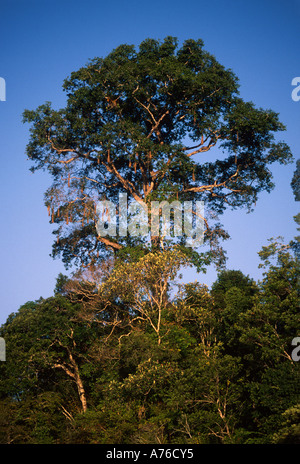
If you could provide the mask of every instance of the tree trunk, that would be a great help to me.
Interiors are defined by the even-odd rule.
[[[78,391],[79,396],[81,403],[83,411],[84,412],[88,411],[87,410],[87,403],[86,396],[83,384],[80,376],[78,371],[78,375],[76,372],[75,376],[76,375],[75,379]]]
[[[80,375],[79,371],[78,366],[71,353],[69,354],[71,363],[74,369],[74,379],[76,383],[80,400],[82,407],[83,412],[87,412],[87,403],[85,391]]]
[[[63,369],[67,374],[70,377],[75,381],[77,387],[78,393],[82,408],[83,412],[87,412],[87,403],[85,390],[80,375],[77,363],[76,362],[71,353],[70,351],[69,354],[70,366],[63,364],[54,364],[54,367]]]

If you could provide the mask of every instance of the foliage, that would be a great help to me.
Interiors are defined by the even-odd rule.
[[[219,241],[230,237],[217,218],[228,208],[252,208],[262,191],[270,192],[273,187],[270,165],[274,162],[285,164],[292,160],[289,147],[283,142],[275,142],[275,134],[286,129],[275,112],[258,108],[240,98],[238,79],[230,69],[225,69],[204,47],[202,40],[186,40],[180,48],[176,38],[166,37],[163,42],[147,38],[138,48],[122,44],[104,58],[95,58],[65,80],[63,87],[67,97],[66,107],[55,111],[49,102],[36,109],[24,111],[24,121],[30,123],[30,139],[26,149],[33,170],[45,169],[52,175],[53,182],[44,195],[51,222],[56,224],[53,256],[61,256],[66,267],[75,262],[79,269],[70,277],[59,274],[53,297],[26,303],[0,327],[0,336],[6,338],[7,360],[0,364],[0,443],[109,443],[198,444],[223,443],[299,443],[299,366],[291,355],[291,342],[299,333],[299,266],[296,243],[285,244],[275,239],[259,252],[265,271],[262,282],[257,282],[237,270],[221,270],[211,289],[197,282],[179,285],[176,279],[181,269],[193,265],[202,272],[212,261],[221,268],[226,259]],[[205,201],[204,242],[208,247],[190,249],[185,236],[157,236],[98,234],[96,225],[99,220],[98,203],[103,200],[118,203],[120,193],[127,193],[129,206],[136,202],[149,208],[152,201]],[[291,184],[298,201],[299,162]],[[175,211],[170,214],[170,223],[174,225]]]
[[[293,176],[291,183],[292,190],[294,195],[295,201],[300,201],[300,159],[298,159],[296,165],[296,169]],[[296,247],[298,256],[299,258],[300,252],[300,236],[296,236],[295,238],[297,242],[296,243]],[[300,226],[300,213],[299,213],[293,217],[297,225]],[[297,231],[300,231],[300,227],[297,227]]]
[[[299,365],[291,359],[291,340],[299,331],[297,285],[297,260],[293,257],[291,248],[279,248],[274,242],[261,251],[262,258],[268,261],[263,281],[257,283],[239,271],[222,271],[211,289],[196,282],[175,286],[172,292],[167,292],[185,255],[171,251],[163,255],[149,254],[132,265],[122,262],[111,272],[93,269],[94,283],[79,278],[72,283],[59,275],[54,297],[26,303],[16,314],[12,314],[0,330],[7,343],[7,361],[0,364],[0,443],[150,443],[155,444],[208,443],[298,443]],[[274,264],[268,260],[275,249],[278,253]],[[117,324],[108,324],[117,317]],[[160,325],[156,331],[159,315]]]
[[[32,163],[32,170],[48,170],[54,181],[45,194],[45,202],[52,222],[56,224],[56,240],[53,246],[53,256],[61,256],[67,266],[74,262],[83,265],[97,263],[113,251],[118,254],[125,249],[130,255],[148,248],[147,239],[141,236],[99,236],[96,230],[98,201],[108,200],[117,205],[119,193],[127,193],[129,204],[134,201],[149,206],[151,201],[204,201],[206,210],[204,239],[209,246],[207,252],[194,251],[193,258],[206,264],[213,261],[219,264],[224,263],[224,254],[218,242],[229,235],[218,222],[217,215],[223,213],[226,208],[252,208],[261,191],[269,191],[274,187],[269,166],[276,161],[285,165],[292,159],[289,147],[283,142],[275,142],[274,133],[286,130],[275,112],[256,108],[253,103],[244,101],[239,95],[239,83],[234,73],[220,64],[215,57],[205,50],[202,40],[186,40],[179,48],[177,38],[167,36],[163,42],[152,39],[143,40],[137,51],[133,45],[120,45],[104,58],[94,58],[64,81],[63,87],[67,97],[66,107],[55,111],[48,102],[34,110],[24,111],[24,121],[30,124],[30,140],[27,146],[27,154]],[[152,237],[151,249],[164,245],[164,237]],[[206,161],[205,154],[212,151],[217,153],[217,159]],[[186,247],[186,237],[183,233],[180,244]]]

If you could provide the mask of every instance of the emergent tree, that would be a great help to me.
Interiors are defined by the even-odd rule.
[[[198,264],[222,257],[220,240],[229,236],[218,222],[217,215],[222,214],[227,207],[235,208],[246,207],[251,210],[261,191],[271,191],[273,184],[269,165],[277,161],[284,164],[291,160],[290,148],[283,142],[274,141],[275,132],[286,130],[275,112],[258,108],[251,102],[245,102],[239,95],[238,79],[232,71],[222,66],[213,55],[204,50],[202,40],[186,40],[179,49],[177,38],[167,37],[162,41],[147,39],[141,43],[138,50],[132,45],[120,45],[106,57],[93,59],[65,80],[63,88],[67,96],[66,107],[55,111],[48,102],[34,110],[24,111],[24,121],[31,124],[31,134],[26,153],[33,162],[31,170],[45,169],[53,176],[53,185],[46,191],[45,200],[52,222],[57,224],[52,256],[61,256],[67,266],[72,262],[84,265],[96,262],[112,251],[131,250],[133,244],[144,249],[162,246],[162,240],[134,237],[98,236],[96,228],[97,216],[96,205],[101,200],[108,200],[118,204],[118,193],[127,193],[129,203],[135,201],[149,205],[151,201],[205,201],[204,243],[208,244],[208,251],[191,253]],[[178,243],[186,249],[186,238],[183,234]]]

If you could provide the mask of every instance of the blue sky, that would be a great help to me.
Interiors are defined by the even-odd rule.
[[[162,39],[169,35],[177,37],[180,43],[189,38],[203,40],[207,51],[215,55],[219,62],[236,73],[240,81],[240,91],[243,98],[254,102],[258,107],[269,108],[279,113],[281,121],[287,126],[287,131],[278,137],[290,145],[296,161],[300,156],[299,141],[300,117],[300,103],[292,100],[292,79],[300,74],[300,35],[299,30],[300,0],[255,0],[248,2],[241,0],[191,0],[187,2],[175,0],[129,1],[63,0],[1,0],[0,7],[0,76],[6,80],[6,102],[0,102],[0,154],[1,158],[0,185],[0,256],[1,262],[0,273],[1,291],[0,323],[27,301],[52,295],[58,272],[66,272],[61,262],[50,257],[53,235],[46,208],[43,203],[43,195],[50,183],[49,175],[41,172],[29,173],[30,162],[26,160],[25,150],[29,135],[27,126],[22,124],[22,114],[25,108],[32,109],[49,100],[56,109],[65,105],[65,96],[62,90],[63,80],[89,60],[97,56],[104,56],[121,43],[138,44],[146,38]],[[271,194],[261,194],[254,213],[248,214],[243,211],[230,212],[221,218],[232,238],[225,245],[228,255],[228,269],[238,269],[256,279],[262,278],[257,253],[270,237],[281,235],[290,240],[297,234],[293,216],[300,210],[291,191],[290,184],[296,163],[288,166],[272,166],[276,187]],[[206,276],[198,275],[200,282],[210,285],[216,278],[216,270],[210,269]],[[189,274],[184,279],[193,280],[197,277]]]

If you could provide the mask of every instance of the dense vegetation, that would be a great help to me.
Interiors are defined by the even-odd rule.
[[[24,121],[31,125],[27,154],[32,163],[32,170],[46,169],[54,181],[45,194],[45,201],[54,230],[53,257],[61,257],[66,266],[78,266],[71,277],[59,275],[53,297],[26,303],[1,326],[0,335],[5,339],[7,359],[0,364],[0,443],[9,443],[190,444],[219,443],[299,443],[299,349],[292,344],[299,334],[299,242],[286,244],[274,240],[260,252],[265,271],[263,281],[257,282],[237,270],[224,270],[225,255],[220,242],[229,236],[217,217],[227,209],[253,208],[261,191],[270,192],[274,186],[270,166],[274,161],[284,165],[293,159],[286,143],[276,141],[275,134],[286,129],[275,112],[258,108],[240,97],[237,76],[217,62],[216,58],[204,50],[202,41],[186,40],[179,50],[176,38],[168,37],[162,42],[147,38],[138,49],[123,44],[104,58],[96,58],[65,80],[66,108],[53,110],[50,103],[24,112]],[[100,220],[97,208],[100,201],[118,202],[119,193],[128,195],[128,212],[133,204],[150,206],[152,201],[204,202],[203,246],[191,247],[189,233],[177,234],[172,228],[170,236],[141,234],[139,223],[132,234],[99,234],[97,226]],[[198,282],[179,285],[176,280],[186,266],[194,266],[199,273],[212,263],[216,264],[219,274],[210,289]],[[299,163],[291,184],[297,201],[299,197]],[[174,211],[169,218],[169,224],[174,226]]]
[[[299,377],[299,364],[292,359],[292,338],[299,334],[298,290],[299,268],[291,249],[277,242],[273,242],[260,253],[266,264],[264,279],[257,283],[239,271],[229,270],[220,273],[211,290],[197,282],[171,288],[178,256],[150,254],[142,264],[143,270],[151,265],[152,273],[142,273],[141,267],[124,274],[124,263],[120,263],[120,269],[91,269],[87,275],[70,280],[60,274],[53,297],[27,303],[2,326],[0,332],[7,344],[7,361],[1,363],[0,400],[0,443],[159,443],[299,443],[300,432]],[[153,296],[164,278],[168,283],[168,289],[159,288],[164,304]],[[269,256],[278,257],[272,265]]]

